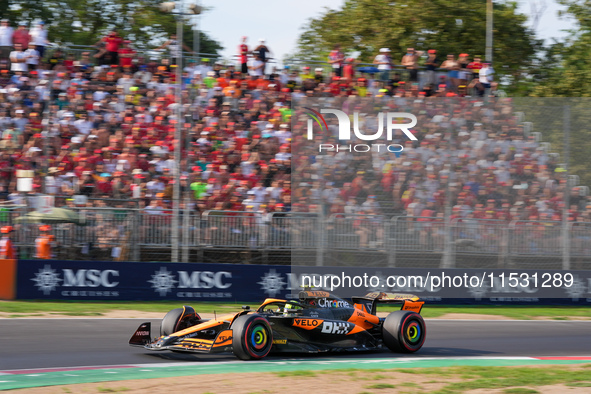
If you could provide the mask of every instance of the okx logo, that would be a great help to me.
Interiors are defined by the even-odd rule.
[[[352,134],[358,139],[364,141],[377,141],[383,138],[384,132],[386,141],[392,141],[393,139],[395,130],[399,130],[410,140],[416,141],[418,139],[411,133],[410,129],[416,126],[417,122],[416,116],[410,113],[400,112],[382,112],[377,115],[377,131],[370,133],[360,130],[360,112],[353,112],[353,125],[348,114],[340,110],[334,109],[321,109],[319,112],[307,107],[304,107],[310,117],[307,123],[307,140],[314,140],[314,122],[318,125],[321,131],[329,130],[324,114],[335,116],[338,123],[338,140],[343,141],[352,140]],[[372,151],[398,153],[403,150],[403,146],[399,144],[378,143],[366,144],[333,144],[321,143],[318,147],[319,152],[326,151],[332,151],[367,152]],[[367,125],[368,121],[363,123]]]

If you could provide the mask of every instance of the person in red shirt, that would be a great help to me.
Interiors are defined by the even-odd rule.
[[[13,36],[13,44],[21,44],[21,49],[22,47],[24,51],[27,48],[31,39],[30,35],[26,27],[26,23],[22,22],[21,22],[16,30],[14,31]]]
[[[351,82],[355,77],[355,71],[356,59],[352,58],[348,58],[345,62],[345,66],[343,68],[343,77],[346,81]]]
[[[479,72],[483,65],[481,62],[481,58],[479,57],[474,57],[474,61],[473,61],[468,64],[466,68],[472,72],[473,79],[477,79],[479,76]]]
[[[239,47],[240,58],[241,64],[241,70],[242,74],[248,74],[248,47],[246,43],[248,37],[244,36],[242,38],[242,43]]]
[[[106,55],[110,55],[110,65],[119,65],[119,58],[118,54],[119,52],[119,48],[123,40],[117,33],[116,29],[113,29],[108,36],[104,37],[100,42],[104,42],[106,45],[105,49],[106,51]]]
[[[336,76],[335,75],[332,79],[332,80],[329,85],[331,94],[337,96],[339,95],[340,91],[340,77]]]
[[[221,70],[220,72],[220,76],[221,77],[217,78],[217,86],[218,86],[223,89],[229,86],[230,80],[228,77],[228,72],[227,74],[226,70]]]
[[[131,70],[133,59],[136,52],[132,49],[129,45],[131,41],[125,39],[122,43],[122,48],[118,49],[119,63],[123,70]]]

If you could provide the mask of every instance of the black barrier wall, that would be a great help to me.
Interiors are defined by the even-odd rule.
[[[371,291],[413,293],[431,303],[454,304],[496,304],[511,303],[534,304],[591,304],[591,271],[485,270],[350,267],[301,267],[192,263],[158,263],[32,260],[19,260],[17,271],[17,299],[106,300],[177,300],[184,303],[191,301],[223,301],[256,302],[268,297],[277,298],[296,298],[302,284],[333,292],[343,297],[361,296]]]

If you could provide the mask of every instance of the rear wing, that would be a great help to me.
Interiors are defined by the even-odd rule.
[[[395,304],[397,303],[402,304],[401,310],[406,310],[418,313],[419,314],[425,301],[420,301],[420,299],[417,295],[399,293],[371,292],[362,297],[352,297],[352,300],[356,308],[361,309],[375,315],[377,311],[377,303],[384,303]]]

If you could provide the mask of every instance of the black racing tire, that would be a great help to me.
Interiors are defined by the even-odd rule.
[[[199,316],[191,306],[184,306],[184,307],[171,310],[165,315],[161,323],[160,330],[160,336],[167,336],[196,324],[200,320]]]
[[[273,332],[267,319],[258,314],[250,314],[240,316],[234,321],[231,327],[233,331],[233,341],[232,345],[234,354],[241,360],[246,360],[261,359],[268,355],[271,350],[273,343]]]
[[[421,315],[414,312],[401,310],[390,313],[386,318],[383,324],[382,329],[383,342],[392,352],[405,353],[413,353],[417,351],[423,346],[426,336],[426,325]]]

